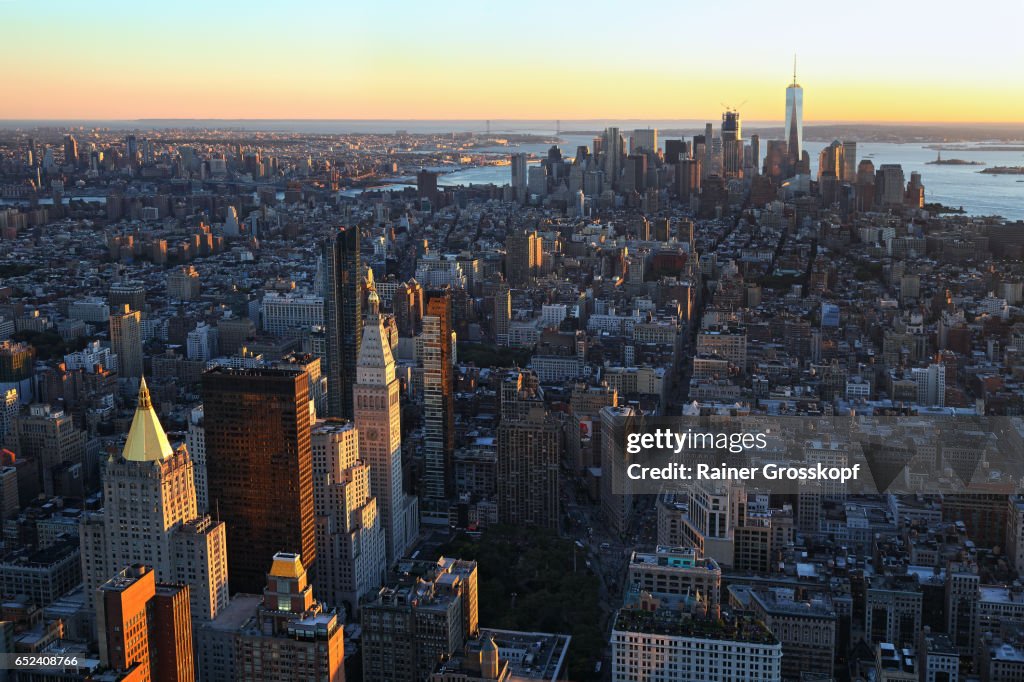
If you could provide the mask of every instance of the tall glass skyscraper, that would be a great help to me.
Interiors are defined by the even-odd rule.
[[[787,87],[786,98],[785,132],[788,148],[788,155],[791,166],[795,167],[802,160],[803,108],[802,110],[803,94],[802,87],[796,82],[796,71],[794,62],[794,75],[792,84]]]
[[[356,380],[356,367],[362,335],[362,293],[360,279],[360,244],[358,227],[340,228],[336,234],[323,243],[323,261],[325,268],[324,322],[327,349],[328,407],[328,416],[352,419],[354,414],[353,401],[353,390]]]

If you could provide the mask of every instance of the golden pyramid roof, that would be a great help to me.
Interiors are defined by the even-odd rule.
[[[172,456],[173,450],[161,425],[152,404],[149,392],[144,378],[141,379],[137,407],[122,454],[124,459],[132,461],[158,461]]]

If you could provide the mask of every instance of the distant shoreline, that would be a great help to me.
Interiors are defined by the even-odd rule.
[[[38,130],[42,132],[60,132],[70,129],[102,128],[111,131],[178,131],[204,129],[221,131],[343,135],[392,135],[401,130],[410,135],[434,135],[456,133],[476,135],[533,134],[545,136],[594,134],[608,127],[620,127],[624,132],[649,127],[657,128],[663,136],[683,136],[702,133],[706,121],[717,123],[718,115],[705,119],[493,119],[489,121],[481,119],[247,119],[214,118],[69,119],[0,119],[0,135],[7,131]],[[812,122],[804,125],[804,140],[830,142],[835,139],[853,139],[863,143],[877,142],[936,145],[932,148],[989,143],[984,150],[1024,151],[1024,123],[894,123]],[[782,139],[782,121],[743,120],[745,138],[757,133],[763,140]]]

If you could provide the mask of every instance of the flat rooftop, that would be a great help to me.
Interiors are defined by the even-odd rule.
[[[561,679],[571,639],[570,635],[480,628],[480,638],[492,637],[499,650],[499,658],[508,660],[512,677],[517,678],[555,681]]]
[[[262,602],[262,597],[258,595],[246,594],[237,594],[230,601],[227,607],[220,611],[216,618],[203,626],[217,631],[234,632],[239,631],[252,618],[256,615],[258,608]]]
[[[749,618],[739,617],[728,621],[709,618],[695,618],[684,612],[670,609],[660,609],[653,611],[623,608],[617,613],[613,629],[622,632],[634,632],[668,636],[739,642],[752,644],[773,645],[779,643],[774,635],[760,622]]]

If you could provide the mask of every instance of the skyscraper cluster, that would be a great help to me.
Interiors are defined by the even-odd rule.
[[[451,131],[327,132],[31,125],[0,132],[0,518],[4,521],[0,582],[8,654],[78,654],[79,670],[31,672],[34,679],[410,681],[619,680],[1024,679],[1024,503],[1018,498],[1020,434],[1012,418],[1024,412],[1024,223],[975,215],[991,202],[1014,211],[1013,173],[943,169],[942,199],[966,208],[925,202],[930,164],[970,165],[970,160],[904,152],[956,138],[956,130],[919,129],[908,146],[880,141],[905,130],[850,127],[804,128],[804,92],[795,75],[777,90],[778,124],[755,127],[735,106],[685,132],[610,121],[583,132],[492,131],[488,123]],[[840,468],[865,460],[872,479],[774,490],[738,481],[686,482],[672,488],[632,477],[647,455],[627,448],[629,437],[652,426],[766,424],[777,418],[814,427],[805,431],[773,430],[768,458]],[[827,431],[831,421],[870,426],[874,442]]]

